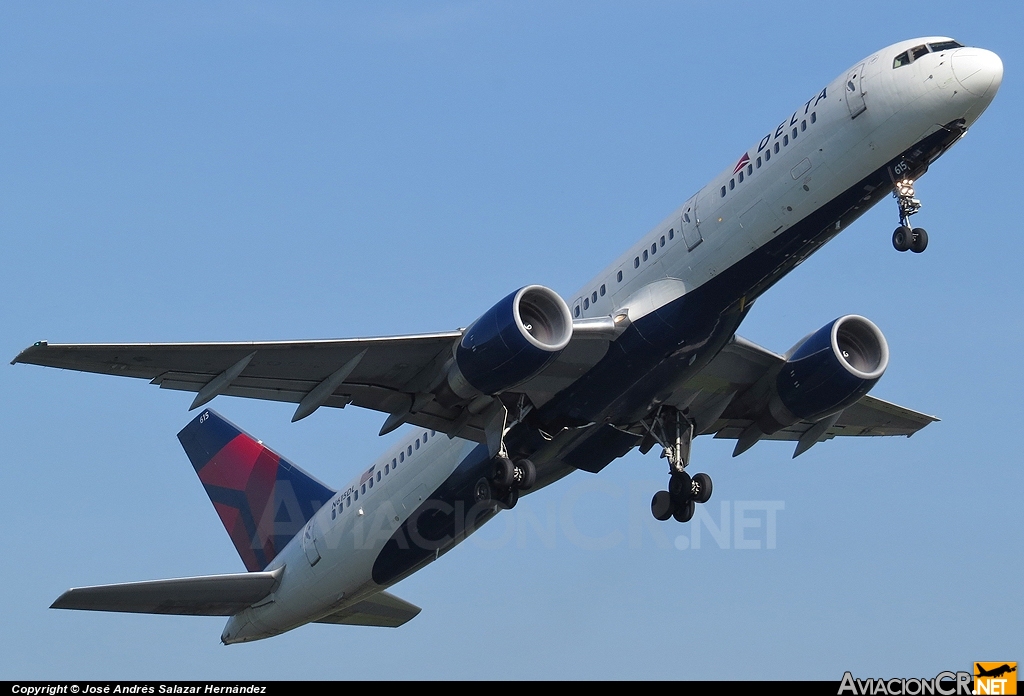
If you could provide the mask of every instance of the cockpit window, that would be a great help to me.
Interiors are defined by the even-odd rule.
[[[893,69],[909,64],[911,61],[909,54],[909,52],[905,52],[895,57],[893,64]]]
[[[929,48],[925,45],[920,45],[909,50],[899,55],[894,59],[893,66],[894,69],[911,63],[915,60],[929,53]]]
[[[929,47],[932,52],[938,52],[951,49],[964,47],[956,41],[951,40],[937,43],[929,44]]]

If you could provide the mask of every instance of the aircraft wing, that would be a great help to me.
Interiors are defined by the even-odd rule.
[[[192,577],[75,588],[66,591],[52,604],[50,608],[156,614],[219,616],[230,616],[259,601],[270,594],[279,581],[283,568],[274,571]]]
[[[349,404],[385,413],[400,421],[389,418],[381,432],[406,422],[486,444],[490,412],[472,414],[460,408],[446,408],[427,394],[444,379],[457,341],[463,336],[462,331],[391,337],[297,341],[109,344],[51,344],[42,340],[24,350],[11,362],[146,379],[162,388],[198,392],[192,408],[203,405],[219,394],[296,403],[295,421],[323,406],[342,408]],[[605,325],[584,321],[575,326],[572,340],[564,352],[521,390],[529,389],[536,402],[543,402],[595,364],[607,352],[609,332]]]
[[[443,375],[453,347],[463,332],[456,332],[376,338],[294,341],[140,344],[49,344],[41,341],[21,352],[12,362],[147,379],[162,388],[198,392],[193,408],[220,394],[301,404],[293,420],[304,417],[321,405],[342,408],[350,404],[388,414],[408,412],[416,394],[428,391]],[[461,411],[447,408],[432,400],[407,415],[406,422],[486,443],[484,415],[478,415],[460,423]]]
[[[316,623],[390,627],[399,627],[410,620],[420,613],[420,608],[397,597],[387,592],[383,591],[375,595],[320,619]]]
[[[686,405],[695,418],[697,434],[713,434],[717,438],[737,439],[753,423],[756,416],[746,408],[744,393],[772,370],[785,362],[785,357],[737,336],[699,374],[684,385],[668,403],[681,407]],[[763,439],[798,441],[795,457],[814,444],[838,436],[909,436],[940,419],[866,395],[832,419],[816,423],[801,421],[768,436]]]

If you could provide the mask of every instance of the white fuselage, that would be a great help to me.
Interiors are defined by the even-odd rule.
[[[969,127],[990,103],[1001,81],[1002,65],[994,54],[977,48],[951,48],[921,55],[908,64],[894,67],[896,58],[914,46],[949,41],[934,37],[903,42],[885,48],[857,63],[773,125],[739,159],[712,180],[581,289],[570,302],[574,320],[625,314],[633,322],[706,284],[932,134],[957,120]],[[271,563],[267,570],[285,567],[280,584],[271,597],[229,619],[222,638],[227,644],[271,636],[330,614],[385,589],[373,580],[373,564],[393,534],[425,504],[477,447],[476,443],[419,429],[376,461],[371,468],[333,497]],[[473,530],[463,529],[446,543],[451,546]],[[462,511],[462,519],[478,519],[468,511]],[[774,279],[756,288],[761,293]],[[488,520],[493,508],[478,518]]]

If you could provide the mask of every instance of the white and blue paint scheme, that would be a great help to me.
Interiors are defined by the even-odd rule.
[[[235,542],[251,573],[72,589],[53,605],[64,608],[231,616],[221,638],[226,644],[261,639],[313,621],[397,627],[420,611],[384,590],[434,560],[527,491],[542,487],[578,469],[594,473],[633,448],[663,447],[669,463],[669,484],[651,502],[656,518],[687,521],[712,492],[708,475],[687,473],[691,439],[701,433],[737,440],[735,455],[764,439],[795,441],[795,456],[836,435],[910,435],[936,419],[866,395],[888,366],[888,347],[879,329],[864,317],[846,315],[813,332],[782,356],[744,340],[735,333],[755,299],[796,266],[889,194],[895,197],[899,215],[892,242],[899,251],[924,252],[928,233],[909,224],[919,207],[912,184],[973,125],[995,96],[1002,79],[1002,62],[994,53],[938,36],[895,43],[859,61],[764,129],[741,156],[569,299],[541,286],[527,286],[507,296],[465,330],[425,335],[362,339],[194,344],[58,345],[41,342],[20,353],[15,362],[150,379],[163,388],[197,392],[194,409],[221,395],[293,402],[296,421],[324,406],[343,408],[350,404],[386,413],[382,434],[409,423],[415,430],[348,485],[335,492],[284,461],[255,497],[227,511],[214,495],[247,490],[249,466],[281,459],[206,408],[182,433],[182,441]],[[184,438],[199,428],[219,429],[218,446],[196,456]],[[279,516],[282,496],[295,498],[292,515]],[[231,439],[251,460],[218,448]],[[237,489],[213,481],[243,478]]]

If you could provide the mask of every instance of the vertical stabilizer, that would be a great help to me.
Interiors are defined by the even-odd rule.
[[[277,554],[303,527],[318,509],[332,497],[335,492],[274,452],[213,411],[206,408],[177,435],[248,571],[262,571]]]

